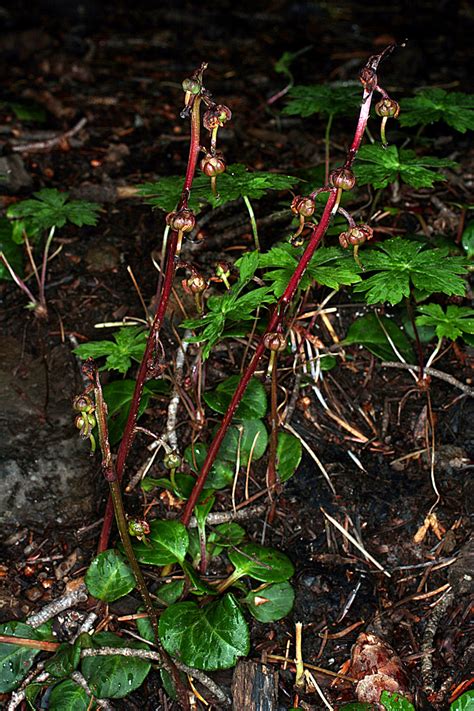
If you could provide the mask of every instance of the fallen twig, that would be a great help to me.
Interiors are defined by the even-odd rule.
[[[469,387],[452,376],[436,369],[429,367],[427,368],[423,368],[423,373],[442,380],[461,390],[470,397],[474,397],[474,388]],[[420,366],[412,365],[400,362],[382,362],[380,366],[387,368],[391,368],[408,370],[412,370],[419,373],[421,370]]]
[[[67,131],[52,138],[46,140],[29,143],[18,144],[11,147],[11,151],[19,153],[31,153],[39,151],[47,151],[68,141],[68,139],[80,132],[87,122],[87,120],[84,116],[74,127]]]

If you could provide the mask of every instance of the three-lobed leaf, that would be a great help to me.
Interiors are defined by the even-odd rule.
[[[11,219],[24,221],[27,231],[45,230],[53,227],[60,228],[68,222],[80,227],[84,225],[96,225],[98,218],[98,212],[101,208],[98,204],[81,200],[70,200],[68,192],[62,192],[52,188],[44,188],[34,194],[34,198],[25,200],[10,206],[7,211],[7,216]]]
[[[414,151],[409,149],[399,149],[394,144],[385,148],[378,144],[365,145],[360,148],[354,168],[354,172],[359,185],[372,184],[375,189],[383,188],[399,179],[415,188],[432,187],[436,181],[443,181],[447,178],[441,173],[430,170],[430,168],[457,167],[456,163],[450,160],[429,156],[418,157]]]
[[[406,240],[396,237],[379,244],[374,248],[364,250],[360,257],[366,272],[373,271],[378,272],[354,286],[354,293],[365,293],[367,304],[372,304],[388,302],[393,305],[398,303],[405,297],[409,297],[411,285],[429,295],[438,292],[448,295],[465,295],[465,283],[462,277],[466,270],[464,258],[449,256],[447,248],[437,249],[428,249],[421,243]]]
[[[170,606],[160,616],[159,633],[162,644],[169,654],[176,656],[185,664],[207,671],[230,668],[235,665],[239,657],[247,655],[249,650],[249,631],[240,607],[232,594],[228,593],[221,598],[200,607],[195,602],[181,602]]]
[[[442,121],[463,134],[468,130],[474,130],[474,94],[468,94],[460,92],[448,92],[443,89],[435,87],[420,89],[414,97],[401,100],[400,104],[401,110],[399,119],[401,126],[427,125],[438,121]]]
[[[439,304],[427,304],[418,307],[418,311],[423,315],[416,317],[416,324],[420,326],[430,326],[435,327],[436,334],[439,339],[447,338],[453,341],[464,334],[474,334],[474,310],[468,307],[460,307],[456,305],[448,305],[445,313]]]
[[[351,117],[360,104],[361,96],[360,86],[355,82],[348,85],[329,84],[315,85],[299,85],[292,88],[288,93],[289,100],[282,112],[287,115],[297,115],[307,117],[316,114],[322,114],[328,116],[342,115]]]

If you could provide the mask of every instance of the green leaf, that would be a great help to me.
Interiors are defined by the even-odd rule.
[[[465,333],[470,334],[474,334],[474,310],[468,307],[461,307],[454,305],[448,305],[445,313],[439,304],[427,304],[417,308],[423,315],[416,318],[416,324],[422,326],[431,326],[435,328],[438,339],[447,338],[454,341]]]
[[[213,195],[209,179],[203,175],[198,175],[194,178],[189,207],[197,214],[206,204],[210,204],[214,207],[220,206],[244,196],[254,199],[260,199],[270,190],[288,190],[300,180],[296,177],[261,171],[249,172],[243,164],[233,164],[228,166],[226,172],[217,178],[218,196]],[[174,210],[180,198],[184,178],[178,176],[160,178],[157,182],[138,185],[139,193],[146,198],[146,202],[167,212]]]
[[[360,269],[354,260],[352,254],[338,247],[323,247],[318,249],[312,258],[299,286],[300,290],[305,291],[315,280],[318,284],[334,289],[339,289],[341,285],[350,285],[361,281]],[[274,268],[264,274],[264,279],[272,281],[272,289],[277,299],[283,294],[294,272],[303,252],[302,248],[295,248],[289,244],[279,244],[266,253],[260,255],[259,268]]]
[[[401,109],[399,119],[401,126],[412,126],[420,124],[427,125],[438,121],[442,121],[463,134],[468,130],[474,130],[474,94],[467,94],[460,92],[448,92],[440,88],[431,87],[418,90],[414,98],[403,99],[400,103]]]
[[[267,398],[265,389],[262,383],[256,378],[252,378],[249,383],[238,407],[234,415],[234,419],[241,420],[246,420],[259,419],[265,416],[267,411]],[[216,412],[221,414],[225,414],[235,391],[241,379],[240,375],[233,375],[222,382],[212,391],[204,394],[204,399],[208,406]]]
[[[374,705],[367,703],[363,703],[355,702],[353,703],[344,704],[344,705],[340,707],[340,711],[375,711]]]
[[[302,456],[302,446],[300,440],[292,434],[285,432],[280,432],[278,435],[276,458],[276,469],[281,483],[286,481],[292,477],[296,471],[300,463]]]
[[[186,664],[207,671],[230,668],[235,665],[239,657],[247,655],[249,650],[249,635],[248,628],[239,606],[232,594],[227,593],[220,599],[207,604],[200,608],[195,602],[180,602],[169,607],[160,615],[159,628],[160,638],[165,649],[172,655],[177,657]]]
[[[34,198],[25,200],[10,206],[7,211],[8,218],[22,220],[26,223],[26,231],[45,230],[53,227],[60,228],[68,222],[80,227],[84,225],[96,225],[98,218],[98,212],[101,208],[98,204],[81,200],[69,200],[69,193],[50,188],[44,188],[34,194]]]
[[[19,645],[0,642],[0,693],[5,693],[14,690],[27,674],[33,663],[34,658],[39,654],[40,650]],[[11,636],[34,640],[55,639],[51,636],[50,629],[50,625],[35,629],[25,623],[17,621],[10,621],[0,625],[0,634],[7,636]]]
[[[180,564],[189,582],[190,586],[189,591],[193,594],[201,596],[206,595],[218,595],[217,591],[200,578],[193,566],[185,560]]]
[[[336,83],[320,85],[302,85],[293,87],[289,92],[289,100],[287,105],[282,112],[287,115],[296,115],[307,117],[317,113],[327,116],[341,115],[346,116],[352,116],[361,103],[361,93],[360,86],[355,83],[343,86]]]
[[[229,522],[218,525],[212,530],[208,536],[208,552],[210,557],[218,556],[224,548],[236,546],[240,545],[246,536],[245,530],[238,524],[234,522]]]
[[[70,675],[79,666],[81,649],[79,645],[77,644],[62,643],[54,655],[45,662],[44,667],[47,672],[54,678],[61,679]]]
[[[463,694],[450,705],[450,711],[474,711],[474,690],[470,690]]]
[[[227,461],[219,457],[218,455],[205,482],[204,490],[208,489],[219,490],[229,485],[233,478],[235,467]],[[203,465],[207,454],[208,449],[205,443],[197,442],[188,446],[184,453],[184,458],[195,473],[199,472]]]
[[[106,357],[106,363],[100,370],[116,370],[123,374],[127,372],[132,364],[132,360],[140,362],[144,354],[147,338],[147,333],[140,327],[123,327],[113,334],[114,342],[110,340],[94,341],[82,344],[76,347],[73,352],[81,359]]]
[[[465,258],[449,256],[447,249],[428,249],[422,244],[395,237],[377,245],[375,248],[363,250],[359,256],[367,272],[374,271],[378,272],[353,287],[356,293],[367,292],[365,297],[368,304],[372,304],[388,302],[394,306],[410,294],[410,284],[429,295],[435,292],[462,296],[465,292],[465,283],[461,276],[466,274]]]
[[[104,601],[111,602],[127,594],[135,587],[136,583],[135,578],[131,569],[125,559],[116,551],[111,549],[103,552],[93,559],[85,576],[85,582],[90,594],[99,599]]]
[[[429,156],[417,157],[414,151],[407,149],[399,149],[394,145],[384,148],[379,144],[365,145],[360,148],[354,168],[358,185],[372,184],[375,189],[383,188],[399,179],[415,188],[430,187],[437,181],[443,181],[447,178],[441,173],[430,170],[428,168],[457,167],[456,163],[452,161]]]
[[[91,706],[91,700],[86,691],[71,679],[67,679],[54,686],[49,697],[49,703],[48,707],[49,711],[91,711],[98,707],[94,702]]]
[[[150,671],[151,665],[149,661],[133,657],[125,657],[118,655],[106,655],[94,657],[84,657],[81,661],[81,671],[86,679],[93,694],[98,698],[122,698],[139,688]],[[97,649],[104,647],[124,647],[138,649],[148,649],[146,644],[132,641],[128,639],[125,640],[110,632],[101,632],[91,637],[92,646]]]
[[[150,533],[147,537],[147,542],[142,542],[138,543],[133,546],[137,559],[140,563],[144,563],[161,566],[177,562],[182,563],[186,554],[189,543],[189,537],[185,526],[178,521],[166,521],[156,520],[151,522],[150,527]]]
[[[471,261],[474,257],[474,221],[470,221],[464,230],[461,242],[463,247],[466,252],[467,258]]]
[[[110,444],[114,445],[121,439],[127,419],[133,394],[135,387],[135,381],[131,379],[125,379],[106,384],[103,388],[104,398],[107,404],[108,410],[108,423]],[[138,411],[137,419],[140,418],[148,407],[150,398],[156,394],[168,392],[168,386],[164,381],[150,380],[145,385],[142,397]]]
[[[250,592],[247,596],[244,601],[248,607],[251,614],[259,621],[265,623],[276,621],[285,617],[291,610],[293,606],[295,594],[291,585],[286,581],[269,585],[263,588],[259,588]]]
[[[263,455],[266,449],[268,442],[268,434],[262,420],[251,420],[244,420],[238,425],[234,425],[229,428],[223,440],[219,450],[219,460],[224,460],[224,467],[227,469],[225,462],[231,462],[231,471],[235,471],[235,465],[239,453],[241,466],[246,466],[252,454],[252,461],[260,459]]]
[[[22,250],[19,244],[13,241],[12,236],[12,225],[7,219],[2,217],[0,220],[0,253],[3,253],[11,267],[18,276],[22,276],[23,270],[23,263]],[[9,272],[1,260],[0,263],[0,280],[13,280]]]
[[[351,324],[346,337],[342,342],[344,345],[357,344],[365,347],[372,353],[382,360],[389,361],[396,359],[396,355],[387,338],[386,331],[399,352],[408,363],[413,363],[415,359],[414,353],[407,337],[394,321],[384,316],[377,317],[375,314],[368,314],[357,319]]]
[[[380,702],[384,708],[388,711],[415,711],[413,704],[405,698],[396,693],[391,693],[387,691],[383,691],[380,698]]]
[[[247,575],[254,578],[259,581],[272,583],[283,582],[287,580],[294,574],[294,567],[289,558],[283,553],[275,549],[261,546],[253,543],[248,543],[236,549],[229,550],[228,556],[235,569],[232,575],[236,579]]]

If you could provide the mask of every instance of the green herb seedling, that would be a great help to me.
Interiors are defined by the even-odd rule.
[[[434,327],[438,338],[438,342],[425,367],[429,367],[436,357],[441,349],[444,338],[454,341],[460,337],[464,338],[470,344],[474,344],[474,310],[468,307],[460,307],[456,305],[448,305],[445,312],[439,304],[428,304],[417,307],[420,315],[415,320],[417,325]]]
[[[143,328],[135,326],[121,328],[113,334],[113,340],[91,341],[80,345],[75,348],[74,352],[80,359],[85,360],[89,358],[98,359],[104,357],[107,359],[100,370],[116,370],[123,375],[129,370],[132,364],[132,360],[136,362],[140,362],[143,356],[147,339],[147,335]]]

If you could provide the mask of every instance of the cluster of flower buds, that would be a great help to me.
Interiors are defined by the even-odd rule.
[[[92,432],[97,423],[94,413],[95,407],[90,397],[86,394],[83,394],[76,397],[73,401],[73,409],[78,413],[75,419],[75,425],[82,439],[89,439],[91,447],[91,453],[95,452],[96,444]]]
[[[136,538],[140,541],[146,542],[146,536],[150,534],[150,526],[146,520],[130,519],[128,522],[128,531],[131,536]]]
[[[314,214],[315,208],[315,200],[311,197],[296,195],[291,204],[291,209],[293,213],[299,217],[299,223],[297,231],[292,235],[290,241],[293,246],[298,247],[302,245],[304,241],[302,234],[305,224],[305,219],[310,217]]]

